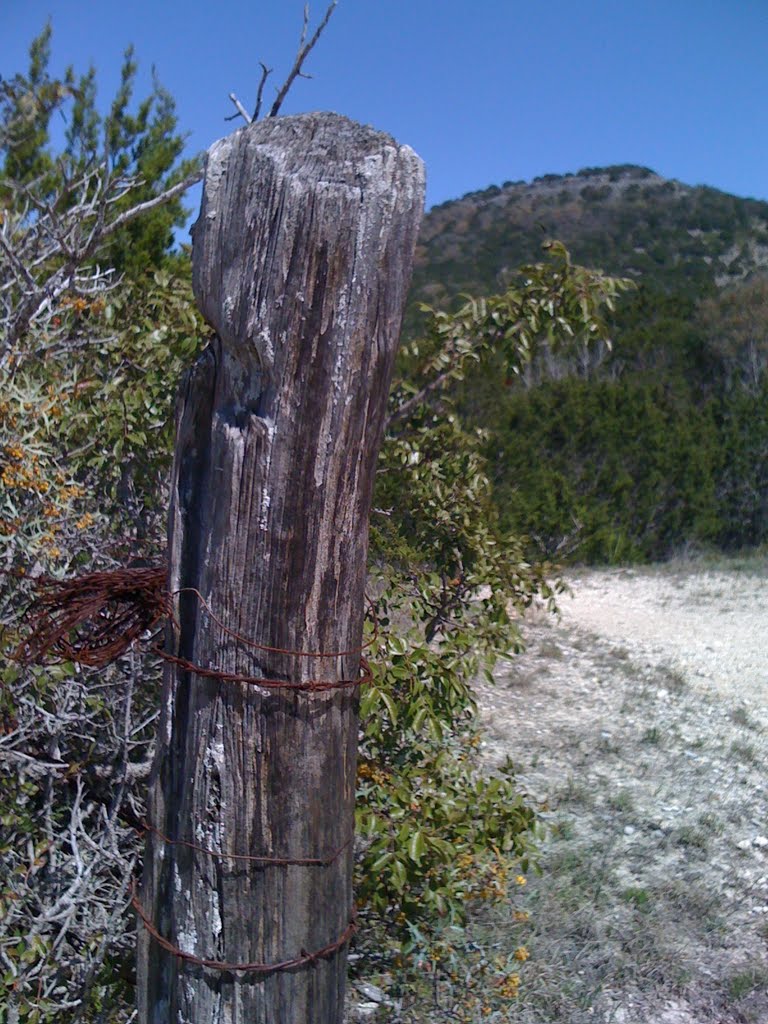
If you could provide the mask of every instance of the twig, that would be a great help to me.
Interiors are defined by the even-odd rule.
[[[108,237],[125,224],[142,214],[169,201],[187,190],[192,186],[202,180],[204,176],[204,169],[201,167],[173,186],[153,198],[141,203],[126,211],[104,227],[100,240]]]
[[[3,233],[0,233],[0,246],[13,267],[17,279],[22,280],[31,288],[36,288],[37,284],[27,268],[9,246],[4,237]]]
[[[247,124],[251,124],[253,120],[248,113],[235,94],[233,92],[229,94],[229,98],[233,103],[237,109],[237,113],[225,118],[228,121],[234,120],[241,115]]]
[[[337,4],[337,0],[331,1],[320,24],[309,42],[305,42],[307,32],[309,16],[309,5],[305,6],[302,32],[299,47],[294,64],[285,82],[279,91],[268,116],[273,117],[277,115],[295,79],[300,76],[304,77],[302,67],[304,61],[318,41],[330,18]]]
[[[58,223],[53,226],[54,243],[40,255],[35,254],[35,229],[31,230],[17,254],[10,249],[4,236],[0,240],[1,246],[9,261],[14,257],[14,270],[25,263],[23,256],[28,254],[24,283],[27,289],[18,302],[12,303],[0,321],[5,328],[5,336],[0,343],[0,365],[16,343],[45,309],[51,309],[58,296],[73,284],[80,268],[92,258],[103,242],[123,226],[138,216],[168,202],[202,179],[204,171],[202,167],[158,195],[127,210],[108,223],[106,219],[107,209],[113,196],[115,185],[122,186],[120,179],[110,179],[106,156],[98,172],[89,173],[82,178],[85,189],[96,176],[96,196],[91,200],[82,202],[67,210],[67,228]],[[58,255],[64,256],[64,262],[38,283],[29,272]],[[51,218],[44,210],[36,226],[51,231]],[[94,218],[88,229],[81,226]],[[71,241],[67,238],[70,232],[76,237]],[[77,238],[76,230],[85,237]],[[70,185],[69,193],[76,189]],[[119,195],[125,190],[119,187]]]
[[[453,376],[455,372],[455,366],[453,363],[447,370],[435,377],[415,394],[404,401],[386,417],[385,430],[389,430],[394,426],[399,424],[410,416],[413,411],[435,392],[441,389]]]
[[[267,79],[273,69],[267,67],[264,63],[260,61],[260,66],[262,69],[262,75],[258,86],[255,110],[252,120],[254,121],[258,120],[261,111],[263,90]]]

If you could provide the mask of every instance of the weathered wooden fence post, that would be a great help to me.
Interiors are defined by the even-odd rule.
[[[210,150],[201,213],[194,230],[194,284],[197,301],[217,334],[185,380],[179,404],[170,525],[170,580],[176,619],[166,650],[178,659],[167,666],[151,796],[144,880],[139,896],[139,1018],[142,1024],[334,1024],[341,1022],[350,918],[357,714],[369,510],[376,457],[423,199],[423,165],[413,152],[382,134],[330,113],[263,120],[220,141]],[[313,680],[342,686],[300,689]]]

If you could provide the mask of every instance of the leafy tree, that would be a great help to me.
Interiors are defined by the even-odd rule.
[[[768,380],[763,376],[761,388],[753,391],[751,384],[747,389],[733,387],[722,401],[720,407],[721,467],[716,480],[718,524],[717,542],[722,547],[736,549],[746,546],[754,547],[765,543],[768,532],[768,419],[765,414],[768,397]]]
[[[576,550],[581,559],[612,563],[668,557],[684,539],[701,544],[717,540],[718,518],[716,483],[720,469],[720,448],[717,431],[718,411],[715,401],[694,405],[684,390],[681,395],[662,383],[653,384],[628,376],[617,381],[561,381],[543,384],[531,393],[512,395],[504,408],[510,418],[494,449],[496,495],[506,529],[526,533],[534,541],[528,555],[543,551],[556,558]]]
[[[110,566],[162,550],[163,487],[169,459],[174,381],[204,336],[203,326],[191,300],[186,260],[169,255],[170,228],[182,215],[179,198],[197,171],[170,187],[187,169],[175,159],[180,149],[172,103],[159,87],[133,111],[134,63],[127,56],[120,90],[104,118],[96,111],[94,70],[79,78],[70,69],[58,80],[48,74],[50,28],[32,43],[29,71],[0,83],[0,319],[3,353],[0,367],[0,563],[6,579],[0,611],[0,629],[6,654],[19,644],[19,612],[29,603],[36,578]],[[1,1017],[21,1021],[127,1019],[131,1012],[132,921],[127,911],[128,887],[139,851],[137,831],[156,715],[157,665],[138,649],[102,673],[64,663],[46,668],[3,665],[0,704],[0,844],[3,850],[0,889]],[[66,117],[65,148],[55,153],[48,132],[53,113]]]
[[[72,348],[73,340],[63,335],[60,307],[64,298],[87,305],[102,298],[121,271],[140,272],[161,266],[172,244],[172,228],[186,217],[178,198],[202,174],[198,160],[179,164],[177,159],[184,141],[177,133],[173,102],[158,84],[133,114],[130,110],[136,69],[130,48],[126,53],[120,88],[105,118],[95,107],[95,71],[77,78],[70,67],[61,79],[51,78],[48,69],[51,30],[49,25],[31,45],[29,71],[0,82],[0,147],[2,151],[0,263],[0,325],[4,330],[0,361],[12,353],[16,362],[29,351],[29,332],[34,327],[35,353],[61,350],[64,343]],[[67,119],[65,150],[53,156],[49,142],[49,125],[55,112]]]

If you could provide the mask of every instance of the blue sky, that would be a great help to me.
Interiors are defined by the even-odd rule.
[[[282,112],[331,109],[372,125],[413,146],[428,165],[428,206],[495,183],[613,163],[639,163],[686,182],[707,184],[741,195],[768,197],[768,0],[458,0],[342,0],[307,66],[314,79],[297,82]],[[295,52],[302,20],[302,0],[220,0],[218,4],[176,0],[0,0],[0,73],[7,75],[24,66],[29,42],[50,15],[54,27],[53,64],[56,71],[73,62],[77,71],[95,63],[104,102],[115,88],[122,50],[133,41],[145,84],[153,66],[177,101],[181,126],[190,133],[189,151],[200,151],[238,125],[223,119],[234,111],[227,95],[233,90],[249,108],[255,97],[260,59],[275,67],[274,86],[283,80]],[[326,0],[313,0],[310,13],[313,25],[323,14]]]

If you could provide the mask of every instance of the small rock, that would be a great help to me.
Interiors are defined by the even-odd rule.
[[[370,1001],[375,1004],[380,1004],[389,1002],[385,992],[380,988],[368,982],[360,981],[355,986],[358,991]]]
[[[758,836],[752,841],[753,845],[759,848],[763,848],[768,847],[768,837],[762,836]]]
[[[751,841],[747,839],[740,841],[736,844],[737,848],[743,851],[746,851],[750,849],[752,845]]]
[[[357,1021],[362,1021],[372,1019],[376,1016],[380,1008],[380,1004],[376,1002],[364,1002],[353,1005],[353,1012]]]
[[[628,836],[634,835],[636,830],[632,825],[628,825],[624,827],[624,834]]]

